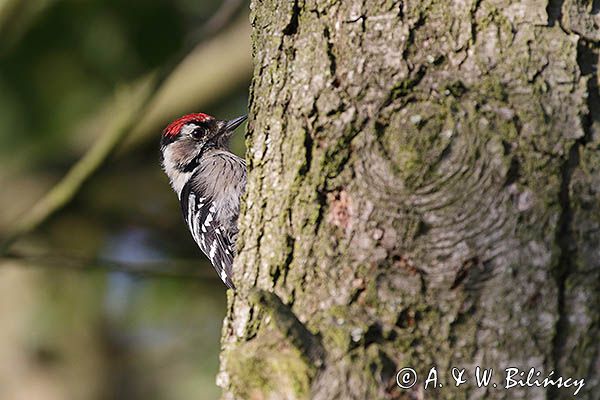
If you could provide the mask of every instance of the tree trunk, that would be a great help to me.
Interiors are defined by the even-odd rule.
[[[598,4],[589,0],[542,1],[476,0],[368,0],[335,2],[327,0],[253,0],[252,15],[255,66],[248,142],[249,180],[240,226],[240,252],[235,264],[237,292],[230,295],[218,381],[226,399],[252,399],[571,398],[577,387],[510,387],[506,369],[535,370],[537,378],[586,379],[578,398],[597,398],[600,388],[599,348],[600,284],[600,109],[597,71],[600,38]],[[398,387],[405,375],[396,372],[408,366],[418,372],[418,383],[408,390]],[[489,387],[477,388],[474,366],[495,370]],[[451,368],[465,368],[466,383],[456,387]],[[433,366],[439,378],[423,388]]]

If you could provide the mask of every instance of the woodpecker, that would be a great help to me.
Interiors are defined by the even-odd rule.
[[[228,288],[234,288],[232,277],[232,265],[235,254],[235,245],[238,232],[237,221],[239,213],[240,199],[245,189],[247,172],[245,161],[231,152],[228,146],[228,140],[236,128],[247,119],[246,115],[230,120],[219,120],[207,114],[197,113],[183,116],[169,124],[163,131],[160,145],[161,149],[161,163],[172,187],[179,199],[184,219],[197,245],[208,258],[219,276]]]

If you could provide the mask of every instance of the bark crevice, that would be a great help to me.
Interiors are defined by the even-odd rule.
[[[562,7],[565,0],[549,0],[547,6],[546,10],[548,17],[548,26],[551,27],[555,26],[557,23],[561,26],[562,12]]]
[[[298,29],[299,21],[298,23],[300,12],[299,0],[294,0],[291,12],[292,12],[291,16],[290,21],[287,26],[282,30],[285,35],[291,36],[296,34]]]

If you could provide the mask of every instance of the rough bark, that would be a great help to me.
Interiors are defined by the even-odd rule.
[[[247,155],[250,173],[241,226],[235,295],[231,294],[223,332],[222,368],[218,378],[226,399],[540,398],[572,398],[573,389],[513,388],[478,388],[472,381],[457,388],[451,383],[450,367],[466,368],[470,379],[475,365],[500,371],[508,367],[530,369],[586,380],[578,398],[596,398],[600,388],[599,348],[600,278],[600,111],[598,89],[599,19],[597,2],[582,0],[549,1],[469,0],[347,1],[315,0],[253,0],[252,15],[255,66]],[[396,371],[409,366],[419,372],[419,384],[408,391],[396,386]],[[424,376],[435,365],[444,388],[423,390]]]

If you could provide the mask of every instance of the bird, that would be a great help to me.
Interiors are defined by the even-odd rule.
[[[207,257],[223,282],[229,288],[234,289],[232,265],[236,252],[237,225],[240,209],[240,200],[245,190],[247,175],[246,161],[229,150],[229,139],[235,130],[247,119],[247,115],[228,120],[220,120],[205,113],[193,113],[181,117],[173,121],[163,130],[160,143],[161,165],[169,180],[171,186],[178,197],[184,219],[196,244]]]

